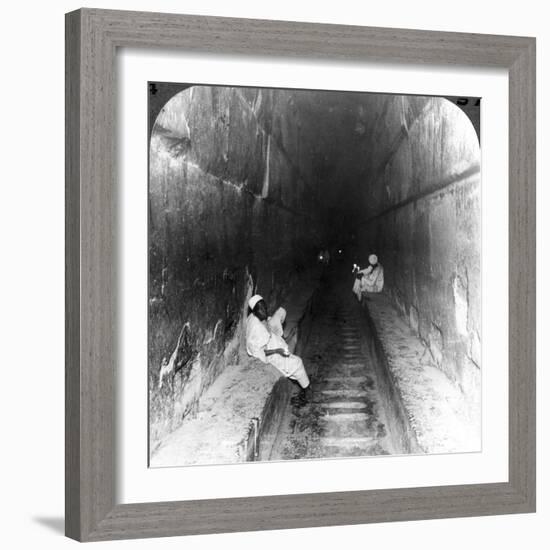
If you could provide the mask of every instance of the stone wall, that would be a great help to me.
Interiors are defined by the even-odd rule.
[[[445,99],[407,96],[377,96],[379,114],[372,129],[369,144],[370,170],[362,186],[365,214],[358,233],[363,264],[370,252],[376,253],[385,270],[385,284],[396,305],[425,344],[431,360],[461,388],[475,411],[479,405],[481,369],[480,220],[480,148],[475,129],[465,115],[454,105]]]
[[[149,183],[149,330],[148,350],[150,401],[150,446],[153,451],[162,438],[180,424],[184,415],[193,413],[200,397],[227,364],[237,362],[242,351],[242,327],[248,296],[259,291],[271,305],[277,303],[292,285],[294,279],[313,262],[323,231],[311,193],[310,163],[301,149],[300,113],[296,111],[292,92],[239,88],[194,86],[177,94],[161,110],[151,131]]]

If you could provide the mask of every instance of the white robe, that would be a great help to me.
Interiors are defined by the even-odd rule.
[[[384,272],[381,264],[379,264],[374,268],[370,265],[364,269],[359,271],[363,276],[363,277],[354,281],[353,290],[359,301],[363,293],[378,293],[383,290],[384,280]]]
[[[265,351],[275,349],[282,348],[288,351],[288,346],[283,337],[282,323],[286,315],[284,308],[279,308],[272,317],[268,318],[267,322],[260,321],[254,314],[250,314],[247,319],[246,326],[246,348],[249,355],[274,366],[285,376],[292,379],[297,380],[301,387],[306,388],[309,384],[309,380],[302,361],[300,357],[292,354],[287,357],[276,354],[266,356]]]

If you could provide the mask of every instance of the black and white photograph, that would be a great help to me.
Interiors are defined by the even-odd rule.
[[[149,462],[151,468],[212,464],[413,454],[467,453],[481,451],[481,256],[480,98],[401,95],[376,93],[149,82],[148,309]]]
[[[79,543],[107,543],[109,550],[175,550],[256,550],[361,548],[391,550],[537,549],[546,547],[550,522],[550,447],[549,350],[544,337],[550,330],[550,218],[549,161],[550,30],[545,3],[527,0],[515,10],[471,0],[446,6],[435,0],[376,2],[299,2],[132,0],[48,3],[30,0],[5,4],[2,31],[5,106],[2,235],[4,419],[2,538],[5,549],[69,550]]]

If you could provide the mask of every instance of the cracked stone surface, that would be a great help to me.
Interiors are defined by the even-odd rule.
[[[198,464],[227,464],[246,461],[243,444],[247,438],[252,419],[262,417],[267,401],[274,390],[275,385],[283,376],[275,367],[247,357],[243,363],[227,366],[201,398],[197,412],[184,418],[179,427],[166,437],[155,451],[151,453],[150,467],[169,467]],[[307,308],[313,294],[318,285],[318,274],[316,270],[303,275],[302,279],[294,284],[283,303],[287,311],[285,326],[285,335],[290,350],[295,351],[297,327]]]
[[[434,363],[427,349],[417,337],[409,326],[400,316],[386,295],[371,295],[366,304],[384,350],[392,379],[402,401],[411,426],[422,449],[427,453],[473,452],[481,450],[481,415],[479,411],[473,413],[462,392]]]

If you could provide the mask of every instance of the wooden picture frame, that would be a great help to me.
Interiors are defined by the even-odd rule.
[[[535,512],[535,38],[455,33],[120,11],[82,9],[66,15],[66,535],[84,541],[369,523],[374,522]],[[115,504],[114,436],[116,339],[116,298],[114,290],[116,168],[115,163],[115,55],[119,47],[176,48],[191,51],[350,60],[498,67],[509,70],[509,482],[482,484],[134,504]]]

